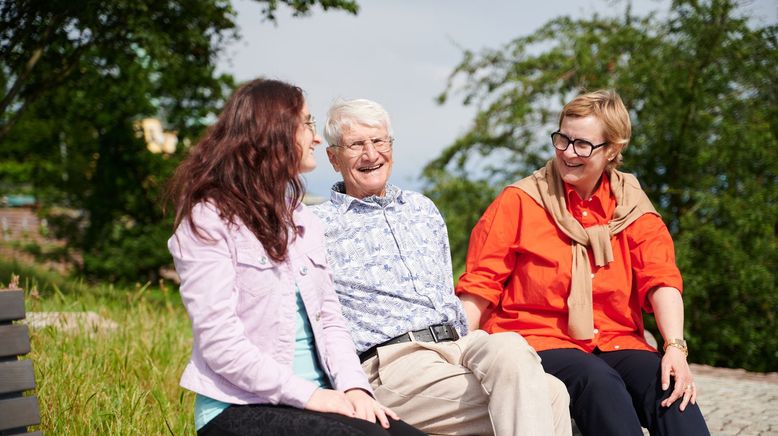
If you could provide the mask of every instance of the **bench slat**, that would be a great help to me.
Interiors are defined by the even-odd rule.
[[[0,290],[0,321],[5,321],[20,320],[25,318],[24,290]]]
[[[0,362],[0,394],[15,392],[21,392],[35,388],[34,373],[32,361],[28,359],[4,362]]]
[[[36,425],[40,423],[40,415],[37,397],[33,396],[22,397],[0,400],[0,430],[13,429],[32,425]]]
[[[12,324],[10,325],[0,325],[0,357],[5,356],[23,355],[30,352],[30,342],[28,326],[23,324]]]

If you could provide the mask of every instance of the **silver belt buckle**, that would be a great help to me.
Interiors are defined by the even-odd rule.
[[[434,342],[437,343],[439,342],[438,336],[435,330],[435,326],[433,325],[431,326],[429,326],[428,329],[430,332]]]

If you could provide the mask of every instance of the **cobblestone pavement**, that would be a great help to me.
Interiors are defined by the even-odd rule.
[[[737,369],[727,369],[698,365],[691,365],[698,391],[698,401],[713,436],[757,436],[778,435],[778,373],[762,374],[750,373]]]
[[[741,369],[728,369],[692,364],[691,368],[698,388],[698,401],[712,436],[778,436],[778,373],[761,374],[747,372]],[[575,427],[573,435],[581,435]],[[649,435],[648,431],[644,429],[644,435]]]

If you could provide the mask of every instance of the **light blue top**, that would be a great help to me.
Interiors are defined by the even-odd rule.
[[[432,201],[421,194],[387,185],[384,197],[373,196],[358,199],[345,194],[343,182],[333,185],[330,200],[310,208],[326,225],[327,260],[333,271],[335,288],[357,349],[359,353],[404,333],[443,323],[451,323],[462,337],[467,333],[467,322],[461,303],[454,293],[451,259],[445,222]]]
[[[312,330],[305,306],[298,288],[296,292],[296,302],[297,308],[295,344],[293,367],[294,374],[313,382],[324,388],[329,388],[330,385],[326,375],[320,366],[318,356],[316,352],[314,338]],[[195,424],[195,429],[199,430],[231,405],[197,393],[195,400],[195,410],[194,414]]]
[[[306,309],[302,298],[298,288],[296,294],[297,315],[296,320],[295,350],[294,354],[293,367],[294,374],[300,377],[315,382],[319,387],[330,388],[330,383],[320,364],[315,344],[313,333]]]
[[[196,394],[194,410],[195,430],[198,431],[227,408],[230,404],[213,399],[204,395]]]

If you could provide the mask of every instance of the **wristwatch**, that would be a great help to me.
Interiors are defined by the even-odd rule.
[[[666,351],[668,347],[673,347],[677,348],[683,352],[685,356],[688,356],[688,348],[686,340],[682,339],[674,338],[675,339],[670,339],[664,342],[663,351]]]

